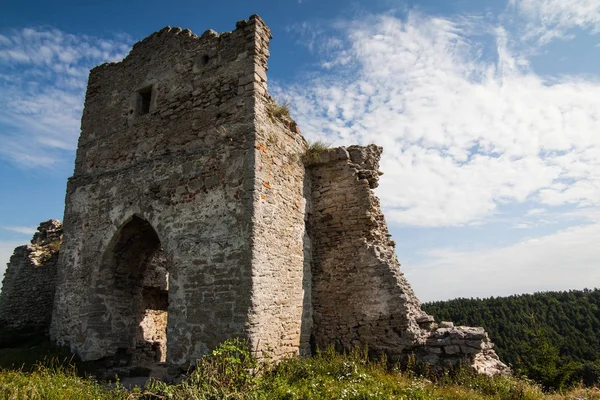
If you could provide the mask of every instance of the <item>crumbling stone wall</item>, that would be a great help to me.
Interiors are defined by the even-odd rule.
[[[488,334],[480,327],[454,326],[453,322],[443,322],[436,324],[432,322],[424,323],[427,318],[430,322],[433,318],[429,317],[420,320],[422,326],[427,328],[425,344],[421,342],[410,348],[409,352],[416,355],[418,360],[433,366],[438,369],[442,369],[457,365],[465,360],[469,361],[474,370],[482,374],[493,375],[508,373],[509,369],[499,358],[493,349],[494,345],[490,340]]]
[[[40,224],[29,245],[20,246],[16,248],[7,266],[0,295],[0,345],[8,345],[18,341],[23,341],[39,335],[43,336],[47,335],[50,323],[55,292],[56,265],[60,244],[62,240],[62,225],[60,221],[50,220]]]
[[[331,344],[344,351],[355,346],[368,347],[373,354],[385,354],[394,359],[402,359],[412,354],[420,361],[440,369],[455,365],[467,359],[477,371],[491,375],[508,371],[508,367],[499,361],[487,334],[482,328],[456,327],[447,321],[437,325],[432,317],[421,310],[419,301],[401,271],[379,202],[372,189],[378,187],[378,178],[382,174],[378,169],[382,148],[374,145],[342,147],[311,154],[308,158],[311,181],[311,196],[312,206],[309,229],[313,245],[313,292],[314,336],[316,346],[323,348]]]
[[[312,210],[310,217],[310,233],[313,239],[313,282],[314,332],[316,345],[322,347],[335,342],[340,349],[367,345],[371,351],[398,355],[421,338],[422,332],[416,320],[423,315],[419,302],[400,270],[391,239],[377,198],[371,189],[377,187],[379,178],[378,165],[382,148],[374,145],[365,147],[355,146],[327,150],[316,155],[310,167]]]

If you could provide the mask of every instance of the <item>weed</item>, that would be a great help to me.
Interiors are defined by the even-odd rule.
[[[283,121],[284,120],[290,118],[290,109],[289,102],[285,101],[284,103],[280,103],[273,101],[267,105],[267,112],[270,119],[274,122],[277,120]]]
[[[317,140],[317,141],[309,143],[309,146],[301,157],[304,164],[308,166],[312,165],[318,162],[320,154],[330,148],[328,147],[332,144],[323,142],[324,141]]]
[[[221,398],[238,399],[247,398],[248,393],[256,388],[256,376],[254,371],[257,365],[256,359],[252,356],[247,342],[239,339],[233,339],[225,342],[202,359],[198,360],[195,367],[180,384],[174,387],[159,381],[151,381],[147,391],[157,398],[174,398],[178,399],[199,398]]]
[[[271,132],[268,137],[267,140],[267,141],[271,146],[275,146],[279,144],[279,139],[275,132]]]

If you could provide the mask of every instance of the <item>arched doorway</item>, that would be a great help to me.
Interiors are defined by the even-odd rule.
[[[156,366],[166,361],[167,344],[168,294],[168,263],[163,251],[160,240],[156,232],[147,221],[134,216],[121,228],[107,250],[96,287],[96,294],[101,298],[106,310],[103,318],[107,325],[104,328],[111,343],[107,343],[119,360],[133,367],[143,367],[151,370]]]

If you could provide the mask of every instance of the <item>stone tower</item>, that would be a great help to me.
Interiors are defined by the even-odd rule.
[[[57,284],[50,336],[87,360],[124,356],[134,365],[161,361],[178,366],[199,357],[227,338],[246,337],[254,350],[268,349],[277,358],[290,354],[309,354],[311,347],[333,345],[341,349],[367,345],[374,352],[399,357],[412,353],[430,364],[442,366],[466,357],[491,372],[502,368],[483,329],[434,325],[433,318],[421,311],[420,304],[401,272],[379,203],[372,190],[378,185],[380,148],[373,145],[316,151],[308,146],[294,122],[275,106],[265,87],[270,31],[257,15],[237,23],[235,31],[219,34],[210,30],[198,37],[188,30],[165,28],[136,44],[123,62],[99,65],[90,72],[74,174],[68,181],[64,222],[64,237],[58,260]]]
[[[305,234],[304,167],[292,157],[303,153],[307,145],[301,135],[270,121],[267,114],[266,69],[270,32],[261,19],[255,16],[238,23],[235,31],[221,34],[209,30],[199,37],[186,30],[165,28],[136,44],[123,62],[103,64],[90,72],[74,174],[68,183],[56,302],[52,326],[52,338],[68,345],[85,359],[94,359],[113,355],[120,351],[134,353],[168,343],[167,361],[179,364],[201,355],[230,337],[249,337],[256,346],[260,344],[275,346],[279,355],[307,348],[310,330],[306,268],[303,243]],[[140,332],[140,325],[153,327],[149,332]],[[164,325],[168,308],[168,330]]]

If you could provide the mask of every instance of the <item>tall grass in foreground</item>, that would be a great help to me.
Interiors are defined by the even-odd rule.
[[[329,349],[309,358],[291,357],[277,364],[259,363],[252,355],[243,341],[235,340],[226,342],[207,356],[197,362],[196,368],[185,376],[177,385],[171,385],[158,381],[152,381],[143,389],[127,390],[118,385],[108,388],[90,379],[78,377],[74,368],[37,365],[31,372],[0,370],[0,399],[146,399],[150,400],[175,399],[403,399],[411,400],[466,399],[528,400],[583,399],[600,399],[600,390],[596,388],[573,388],[568,391],[544,394],[539,386],[529,381],[511,377],[487,377],[473,374],[468,368],[459,368],[440,375],[431,373],[414,365],[402,370],[383,359],[374,361],[367,357],[367,352],[358,349],[344,355]]]
[[[131,393],[119,387],[110,389],[91,379],[82,378],[77,375],[73,367],[58,366],[58,367],[40,365],[28,373],[21,370],[0,370],[0,399],[20,400],[41,399],[55,400],[116,399],[127,399]]]

